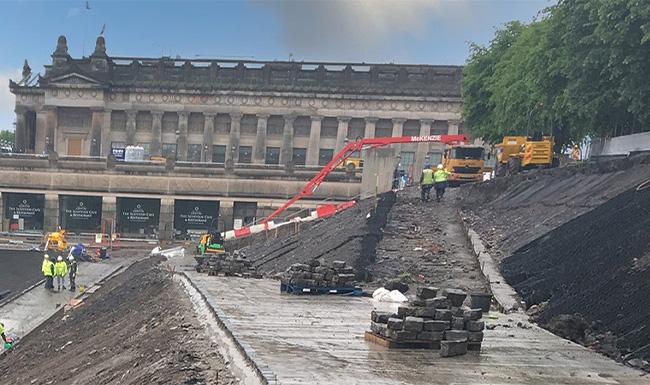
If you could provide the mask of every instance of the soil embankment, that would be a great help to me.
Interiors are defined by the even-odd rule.
[[[43,254],[38,252],[15,250],[0,250],[0,293],[9,291],[8,297],[14,296],[42,279],[41,265],[43,258]]]
[[[608,200],[650,178],[650,155],[645,154],[626,159],[597,163],[585,163],[564,168],[526,172],[512,177],[500,178],[484,183],[468,185],[461,188],[463,214],[472,228],[480,234],[491,255],[500,260],[539,237],[580,215],[585,213],[599,206]]]
[[[125,272],[111,279],[76,309],[59,313],[24,338],[7,354],[0,358],[0,376],[2,384],[142,384],[234,384],[238,382],[201,328],[188,301],[184,299],[185,294],[169,275],[155,268],[156,261],[148,260],[136,264]]]
[[[482,237],[490,254],[501,262],[501,269],[505,278],[530,306],[535,305],[534,314],[541,325],[562,336],[592,347],[616,359],[650,358],[650,280],[649,258],[650,250],[650,189],[638,188],[650,179],[650,155],[642,154],[627,159],[598,163],[591,163],[551,170],[535,171],[461,188],[463,217]],[[635,366],[645,366],[642,359],[635,362]]]
[[[591,211],[574,219],[532,242],[502,261],[501,266],[504,277],[520,294],[528,305],[542,304],[540,313],[536,317],[543,326],[586,345],[592,345],[616,359],[650,358],[650,185],[641,191],[634,188],[623,193]],[[605,337],[608,331],[616,335],[615,346],[603,346],[613,341]],[[562,315],[581,314],[571,321]]]
[[[330,263],[335,260],[345,261],[357,270],[358,278],[364,279],[367,275],[367,267],[374,262],[376,255],[376,247],[382,236],[382,229],[386,222],[386,218],[395,201],[395,195],[391,192],[379,195],[378,199],[371,198],[360,201],[354,206],[323,220],[300,224],[300,229],[295,232],[277,237],[268,236],[272,234],[257,234],[251,245],[238,249],[241,254],[252,260],[256,269],[265,274],[272,274],[282,272],[295,263],[305,263],[313,259],[318,259],[323,262]]]

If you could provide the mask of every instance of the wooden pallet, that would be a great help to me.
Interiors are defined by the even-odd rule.
[[[440,341],[409,340],[405,341],[397,341],[374,333],[370,331],[366,331],[364,334],[364,338],[365,340],[390,349],[431,349],[436,350],[440,349]]]

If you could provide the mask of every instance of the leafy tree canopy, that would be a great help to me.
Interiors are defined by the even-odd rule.
[[[528,24],[513,21],[496,31],[494,38],[487,47],[470,45],[470,57],[464,69],[462,86],[463,102],[463,118],[472,135],[493,143],[501,141],[502,137],[509,134],[531,134],[535,130],[554,135],[559,146],[576,142],[588,135],[599,136],[613,136],[650,130],[650,1],[636,0],[560,0],[557,5],[547,8],[539,19]]]

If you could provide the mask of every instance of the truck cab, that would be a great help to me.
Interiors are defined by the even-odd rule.
[[[443,165],[446,170],[452,173],[448,179],[449,186],[457,186],[466,183],[482,181],[485,164],[484,160],[485,152],[484,147],[475,145],[461,145],[457,146],[453,146],[445,150],[443,157]]]

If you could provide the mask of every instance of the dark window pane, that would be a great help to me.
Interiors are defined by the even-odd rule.
[[[311,118],[306,116],[300,116],[295,119],[293,124],[294,130],[294,136],[299,137],[309,137],[311,129]]]
[[[255,136],[257,132],[257,115],[244,115],[241,119],[240,127],[240,131],[242,135]]]
[[[226,146],[224,145],[213,145],[212,148],[212,162],[219,163],[223,163],[225,162],[225,158]]]
[[[163,157],[171,157],[176,155],[176,143],[163,143],[162,146],[162,153]]]
[[[282,116],[272,115],[274,116],[270,116],[267,122],[267,135],[272,136],[282,136],[284,129],[284,120]]]
[[[189,144],[188,147],[188,151],[187,160],[191,162],[200,162],[201,158],[201,151],[202,145],[200,144]]]
[[[241,163],[251,163],[252,157],[252,146],[240,146],[239,149],[239,157],[238,162]]]
[[[448,133],[448,122],[446,121],[437,120],[432,123],[430,134],[433,135],[444,135]]]
[[[304,148],[293,148],[293,158],[292,158],[294,165],[305,165],[306,153],[306,149]]]
[[[326,165],[331,159],[332,159],[334,150],[332,149],[320,149],[319,152],[319,165],[322,166]]]
[[[267,147],[266,150],[265,164],[279,164],[280,151],[280,147]]]
[[[354,118],[350,120],[348,128],[348,139],[353,142],[357,138],[363,138],[365,134],[365,120],[360,118]]]
[[[323,119],[321,125],[321,137],[326,138],[336,138],[338,130],[338,119],[334,117],[327,117]]]
[[[391,137],[392,135],[392,131],[393,125],[391,120],[387,119],[379,119],[376,124],[375,135],[375,137]]]
[[[214,133],[218,135],[219,134],[229,134],[230,132],[231,122],[231,118],[229,114],[218,114],[215,121]]]
[[[404,123],[403,130],[403,135],[406,136],[419,136],[420,134],[420,121],[418,120],[408,120]]]

